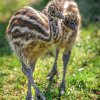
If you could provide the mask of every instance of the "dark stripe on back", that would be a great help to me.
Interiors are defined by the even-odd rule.
[[[14,39],[18,39],[19,38],[23,39],[27,41],[31,39],[34,39],[32,40],[36,39],[36,35],[31,32],[29,33],[25,33],[27,32],[22,33],[19,29],[16,29],[13,33],[15,34],[12,34],[12,38]]]
[[[31,19],[35,20],[42,25],[47,29],[48,29],[48,26],[46,24],[41,21],[41,20],[34,11],[28,8],[22,8],[22,9],[18,11],[14,14],[14,16],[19,15],[25,16],[23,15],[25,15]],[[40,14],[40,16],[46,21],[44,22],[48,23],[47,19],[42,16],[41,15],[41,13],[40,13],[36,11],[39,15]]]
[[[46,36],[48,36],[48,34],[40,27],[39,26],[32,23],[28,21],[24,20],[20,18],[16,18],[16,20],[15,18],[11,24],[10,29],[11,27],[11,31],[15,26],[18,26],[25,27],[25,26],[29,28],[31,30],[35,30],[40,33],[41,33]]]

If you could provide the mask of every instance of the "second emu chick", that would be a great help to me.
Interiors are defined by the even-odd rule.
[[[64,49],[62,61],[63,61],[63,76],[62,81],[60,87],[60,93],[63,94],[65,92],[66,82],[65,83],[66,73],[67,67],[70,57],[73,46],[77,37],[80,25],[80,13],[76,2],[74,1],[76,0],[52,0],[54,1],[50,1],[47,6],[46,6],[42,12],[46,15],[47,15],[48,8],[51,3],[54,2],[56,6],[56,2],[59,2],[57,3],[62,4],[63,14],[65,17],[65,19],[59,23],[59,35],[56,36],[54,43],[56,46],[56,50],[57,48],[56,53],[54,63],[52,68],[50,72],[47,77],[47,79],[49,79],[51,83],[52,78],[53,80],[54,75],[58,75],[57,68],[57,62],[59,51],[60,49]]]

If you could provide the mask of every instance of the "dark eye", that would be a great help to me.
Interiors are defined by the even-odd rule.
[[[74,21],[73,23],[72,21],[71,24],[75,25]]]
[[[73,22],[73,19],[71,19],[71,22]]]
[[[52,13],[54,14],[55,12],[53,9]]]

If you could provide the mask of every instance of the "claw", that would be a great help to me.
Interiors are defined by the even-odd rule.
[[[60,90],[61,94],[62,96],[65,92],[65,88],[61,88],[61,92]]]
[[[50,80],[55,76],[51,73],[49,73],[46,79],[49,80]]]
[[[53,69],[48,75],[46,79],[51,80],[52,80],[55,75],[59,78],[59,76],[57,70],[54,71]]]
[[[65,84],[63,82],[60,87],[60,92],[62,96],[65,92]]]

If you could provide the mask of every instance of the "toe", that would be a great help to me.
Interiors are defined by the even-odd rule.
[[[40,93],[36,95],[36,100],[46,100],[43,94]]]
[[[65,92],[65,84],[63,82],[60,87],[60,92],[62,96]]]
[[[27,95],[26,100],[35,100],[34,97],[28,97]]]
[[[60,93],[61,91],[61,95],[63,95],[65,93],[65,89],[63,88],[62,87]]]
[[[50,80],[49,79],[54,75],[51,73],[49,73],[46,79]]]
[[[36,95],[36,100],[46,100],[44,96],[40,90],[38,89],[37,88]]]

